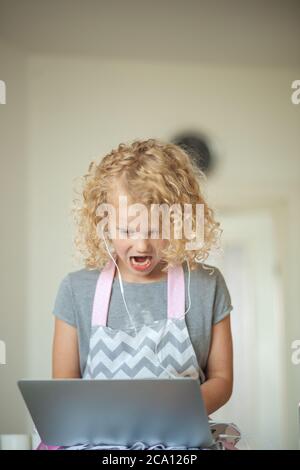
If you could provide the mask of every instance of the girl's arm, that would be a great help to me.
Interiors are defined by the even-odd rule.
[[[226,315],[228,316],[213,326],[212,331],[212,337],[210,351],[206,371],[206,380],[201,386],[201,390],[208,415],[214,412],[226,403],[229,399],[232,393],[233,383],[233,351],[231,330],[230,323],[230,315]]]
[[[52,378],[81,378],[80,365],[77,331],[78,329],[55,317],[55,327],[53,343],[52,366]]]

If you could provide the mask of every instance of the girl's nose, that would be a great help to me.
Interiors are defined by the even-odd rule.
[[[142,255],[143,255],[143,253],[147,254],[148,253],[151,251],[151,243],[149,239],[150,238],[141,238],[135,241],[135,247],[136,251]]]

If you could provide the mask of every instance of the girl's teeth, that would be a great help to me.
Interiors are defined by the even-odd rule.
[[[148,257],[137,257],[137,258],[141,260],[137,261],[135,258],[135,257],[132,257],[131,259],[133,264],[137,265],[144,266],[151,263],[151,259]]]

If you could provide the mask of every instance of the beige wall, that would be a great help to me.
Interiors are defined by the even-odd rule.
[[[71,262],[71,224],[68,214],[71,202],[72,179],[86,172],[89,161],[102,155],[123,140],[153,136],[168,139],[179,129],[190,126],[204,129],[211,139],[219,160],[219,171],[209,183],[208,194],[220,212],[248,208],[267,208],[273,213],[285,291],[285,326],[283,370],[281,379],[286,385],[286,415],[289,425],[281,434],[281,441],[273,444],[292,447],[297,445],[296,405],[300,395],[299,371],[290,361],[290,345],[292,340],[300,336],[297,300],[299,248],[297,244],[299,229],[296,207],[299,200],[299,185],[300,169],[299,146],[300,142],[299,125],[300,109],[290,103],[291,82],[300,75],[300,70],[284,68],[209,67],[177,64],[147,63],[123,61],[103,61],[80,58],[63,58],[34,56],[30,59],[29,74],[29,90],[30,96],[29,119],[30,151],[29,192],[31,226],[29,268],[31,309],[30,369],[33,376],[50,374],[50,341],[52,324],[51,311],[58,282],[66,271],[78,268]]]
[[[190,126],[206,131],[219,158],[219,171],[209,183],[208,195],[221,213],[253,207],[270,209],[274,215],[281,269],[284,281],[285,324],[282,380],[285,385],[286,428],[282,431],[281,442],[273,444],[283,447],[297,447],[296,405],[300,395],[300,369],[290,363],[290,341],[300,337],[298,303],[299,267],[299,222],[300,136],[299,129],[300,107],[290,104],[291,82],[300,76],[300,68],[202,66],[177,63],[112,61],[80,57],[61,57],[31,54],[27,63],[4,50],[4,55],[9,64],[8,90],[17,75],[15,100],[23,105],[15,104],[10,118],[5,117],[4,144],[0,150],[6,176],[1,172],[5,184],[2,199],[5,218],[3,255],[5,270],[2,274],[5,287],[1,318],[13,362],[9,369],[10,379],[4,386],[5,395],[0,404],[1,433],[14,430],[24,422],[24,412],[13,389],[14,378],[27,373],[31,377],[48,377],[51,372],[51,347],[53,324],[51,312],[59,281],[68,271],[77,269],[81,266],[72,261],[72,223],[69,212],[71,206],[73,179],[85,173],[91,159],[96,159],[121,142],[140,137],[158,137],[169,139],[176,131]],[[12,195],[8,213],[19,213],[18,221],[7,213],[8,194]],[[16,316],[13,323],[7,313],[13,311]],[[2,388],[4,369],[0,366]],[[22,221],[21,230],[16,229]],[[12,420],[12,409],[16,410]]]
[[[28,136],[28,94],[27,65],[26,54],[2,42],[0,46],[0,79],[5,81],[7,88],[7,99],[6,104],[0,104],[0,155],[1,163],[0,180],[1,240],[1,263],[2,267],[0,276],[1,294],[0,327],[0,340],[4,341],[6,346],[6,365],[0,365],[0,433],[15,433],[23,431],[26,424],[24,405],[18,391],[16,382],[19,378],[27,375],[29,366],[28,349],[28,331],[30,330],[28,310],[28,268],[29,264],[28,237]]]

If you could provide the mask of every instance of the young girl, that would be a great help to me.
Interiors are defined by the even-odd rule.
[[[187,376],[199,378],[202,393],[208,416],[228,401],[232,393],[233,375],[232,339],[230,325],[231,300],[224,278],[218,269],[203,263],[217,243],[221,230],[202,194],[202,183],[204,176],[188,154],[178,146],[153,139],[144,141],[137,140],[130,144],[121,144],[98,163],[92,162],[83,180],[82,199],[75,209],[78,232],[75,242],[84,259],[85,268],[68,274],[61,282],[54,306],[55,328],[53,347],[53,378],[153,378]],[[203,244],[195,249],[187,248],[189,241],[184,234],[176,239],[173,234],[167,239],[152,232],[133,238],[120,218],[120,201],[123,196],[131,204],[139,203],[148,208],[151,204],[192,205],[192,223],[195,230],[196,217],[195,206],[199,203],[203,208]],[[101,219],[98,210],[103,203],[115,210],[115,232],[99,230]],[[175,219],[171,218],[171,225],[174,231]]]

